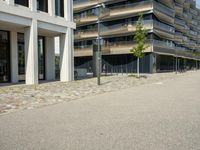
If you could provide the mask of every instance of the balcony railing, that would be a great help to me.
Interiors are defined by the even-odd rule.
[[[98,20],[98,15],[97,17],[94,13],[92,14],[87,14],[84,16],[75,16],[74,18],[74,22],[78,24],[76,25],[81,25],[81,24],[93,22]]]
[[[174,17],[175,13],[175,11],[174,10],[169,8],[162,4],[154,1],[154,10],[157,10],[163,13],[168,15],[169,16]]]
[[[175,18],[175,24],[179,25],[184,27],[186,25],[184,20],[180,20],[182,19]]]
[[[124,23],[114,24],[116,25],[105,26],[101,25],[100,32],[100,36],[111,36],[113,35],[133,33],[136,29],[137,21],[133,21],[135,22]],[[175,29],[174,28],[174,27],[168,25],[161,22],[160,22],[153,20],[146,20],[142,23],[144,24],[144,29],[150,31],[154,29],[156,30],[154,31],[159,31],[161,32],[156,32],[157,34],[161,34],[161,36],[165,36],[171,38],[175,37],[174,36]],[[75,39],[93,38],[95,38],[98,36],[97,29],[95,28],[91,29],[87,29],[78,31],[75,32]]]
[[[153,8],[153,4],[152,0],[148,1],[138,2],[135,3],[119,5],[107,8],[106,7],[106,11],[102,11],[101,15],[99,16],[104,19],[107,18],[112,17],[123,16],[128,14],[139,13],[137,12],[151,11]]]
[[[102,45],[102,52],[103,54],[107,54],[126,53],[130,53],[130,49],[131,49],[136,46],[136,45],[137,44],[132,41],[123,41],[111,42],[105,41],[105,44]],[[168,49],[174,49],[175,47],[175,45],[171,43],[163,41],[154,40],[150,40],[146,42],[146,45],[148,45],[148,48],[144,51],[147,52],[151,52],[153,50],[152,47],[160,47]],[[79,55],[92,54],[92,45],[81,45],[79,46],[75,46],[75,51],[76,55]]]
[[[74,35],[76,36],[74,38],[78,40],[79,39],[94,38],[98,36],[98,33],[96,28],[91,28],[93,29],[88,29],[76,31],[75,31]]]
[[[107,26],[102,27],[101,30],[101,35],[103,36],[122,33],[127,33],[132,32],[136,30],[136,26],[137,22],[135,21],[136,22],[122,23],[113,25]],[[143,24],[144,24],[144,28],[147,30],[153,29],[153,21],[151,20],[145,20]]]
[[[116,0],[77,0],[75,1],[74,2],[74,8],[73,6],[74,10],[75,11],[79,11],[83,9],[87,9],[86,8],[94,6],[99,4],[102,3],[113,2],[111,1],[115,2]],[[119,1],[126,1],[124,0],[117,0]]]

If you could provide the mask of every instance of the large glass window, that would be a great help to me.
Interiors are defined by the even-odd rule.
[[[45,12],[48,12],[48,0],[37,0],[37,10]]]
[[[45,80],[45,37],[41,36],[39,36],[38,39],[38,69],[39,69],[38,71],[39,75],[39,79],[41,80]]]
[[[22,33],[18,33],[18,67],[19,81],[21,81],[25,80],[25,53],[24,38],[24,34]]]
[[[56,16],[59,16],[64,17],[64,0],[55,0],[55,10]]]
[[[21,5],[24,6],[29,7],[29,0],[15,0],[15,4]]]
[[[9,42],[10,44],[9,36],[9,32],[5,31],[1,31],[0,29],[0,83],[7,82],[11,81],[10,80],[10,49]]]
[[[19,67],[18,71],[19,75],[19,79],[20,81],[24,81],[25,79],[25,51],[24,38],[24,34],[20,33],[18,33],[18,67]],[[39,36],[38,39],[38,72],[39,80],[44,80],[45,78],[45,37],[41,36]]]

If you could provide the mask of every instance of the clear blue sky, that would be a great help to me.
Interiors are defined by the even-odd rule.
[[[197,4],[200,5],[200,0],[196,0]]]

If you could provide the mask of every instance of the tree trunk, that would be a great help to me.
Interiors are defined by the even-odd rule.
[[[140,60],[138,56],[137,61],[137,76],[139,79],[140,75]]]

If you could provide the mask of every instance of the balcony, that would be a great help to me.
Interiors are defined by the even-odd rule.
[[[157,40],[151,40],[147,42],[148,47],[149,46],[144,52],[146,53],[148,52],[152,52],[160,54],[176,56],[181,57],[187,57],[194,58],[194,53],[190,51],[185,48],[179,46],[175,46],[172,42],[161,41]],[[132,49],[135,45],[136,44],[132,41],[120,41],[116,42],[110,42],[112,43],[106,42],[106,44],[102,46],[102,54],[104,55],[108,55],[125,54],[130,54],[130,49]],[[75,57],[92,56],[93,54],[93,50],[92,45],[83,45],[81,46],[75,46]],[[196,45],[195,41],[192,45]]]
[[[174,7],[174,0],[160,0],[161,3],[173,9]]]
[[[102,54],[105,55],[123,54],[129,54],[131,53],[130,50],[137,45],[132,41],[118,41],[116,42],[106,42],[106,44],[102,46]],[[175,46],[171,43],[163,41],[153,40],[149,40],[151,41],[147,41],[148,48],[144,51],[146,53],[155,51],[156,52],[169,53],[174,54],[175,48]],[[75,55],[76,57],[87,56],[92,56],[93,54],[92,45],[84,45],[80,46],[75,46]]]
[[[117,2],[126,1],[124,0],[78,0],[74,1],[73,9],[75,11],[73,12],[77,12],[87,9],[97,6],[99,4],[104,3],[108,3]]]
[[[75,46],[74,49],[75,57],[78,57],[91,56],[93,55],[93,45],[82,45],[78,46]],[[103,55],[110,54],[110,48],[109,50],[108,46],[102,46],[102,53]]]
[[[175,28],[180,31],[184,29],[186,25],[185,21],[177,18],[175,18]]]
[[[104,49],[108,50],[110,55],[115,54],[129,54],[131,53],[130,50],[137,45],[132,41],[117,41],[119,42],[115,42],[107,43],[104,47],[103,45],[103,49]],[[149,42],[147,42],[148,47],[149,46],[144,52],[146,53],[147,52],[151,52],[152,50],[151,43]]]
[[[91,29],[88,29],[77,31],[76,30],[74,36],[75,40],[78,40],[85,39],[83,40],[88,39],[92,39],[97,37],[98,35],[97,29],[95,28]]]
[[[190,9],[190,4],[191,0],[185,0],[184,4],[184,8],[187,10]]]
[[[196,20],[192,20],[191,23],[191,25],[196,26],[194,27],[198,26],[198,22]]]
[[[176,3],[180,4],[184,4],[185,0],[175,0]]]
[[[179,32],[176,32],[175,35],[174,41],[178,42],[182,42],[183,40],[183,34]]]
[[[149,12],[153,10],[153,2],[151,1],[145,1],[143,2],[139,2],[130,4],[114,6],[115,7],[106,8],[106,10],[105,10],[100,14],[100,18],[104,20],[106,20],[112,18],[118,18],[126,16],[127,18],[127,15],[131,15],[136,14],[138,15],[138,13],[143,12]]]
[[[192,58],[196,57],[193,52],[188,50],[185,48],[178,46],[174,46],[176,45],[166,42],[162,41],[158,41],[154,40],[153,43],[153,52],[156,53],[160,54],[169,55],[181,57],[185,57]]]
[[[154,33],[158,35],[158,36],[165,37],[167,39],[173,40],[174,39],[174,35],[175,31],[174,27],[168,25],[157,21],[154,21],[153,23]]]
[[[191,13],[196,16],[198,15],[198,11],[194,9],[191,8],[189,9],[190,13]]]
[[[183,6],[178,4],[176,4],[175,7],[175,12],[177,16],[181,17],[183,13]]]
[[[187,36],[183,36],[183,42],[188,42],[188,44],[190,40],[189,39]]]
[[[108,36],[122,34],[126,34],[130,33],[132,34],[136,29],[137,22],[129,22],[131,23],[124,24],[120,24],[104,27],[101,30],[101,35],[104,36]],[[151,20],[145,20],[143,24],[144,24],[144,29],[152,31],[153,29],[158,35],[165,36],[171,38],[173,38],[174,32],[174,28],[170,26],[160,22]]]
[[[189,32],[189,36],[193,38],[196,38],[198,34],[197,32],[190,30]]]
[[[131,33],[131,34],[136,30],[136,26],[137,22],[132,22],[128,23],[122,23],[109,26],[105,26],[102,28],[101,29],[101,35],[104,36],[118,35],[118,34],[122,35],[120,34],[127,34]],[[147,30],[152,30],[153,28],[153,21],[151,20],[148,20],[144,21],[144,28]]]
[[[123,23],[107,26],[101,26],[100,31],[100,36],[105,37],[113,37],[125,35],[132,35],[136,29],[137,21],[133,22],[125,23]],[[174,34],[175,30],[174,27],[168,25],[161,22],[150,20],[145,20],[143,24],[144,24],[144,29],[148,30],[149,32],[153,32],[159,36],[164,37],[167,39],[174,39]],[[77,31],[75,33],[75,39],[77,40],[84,39],[88,39],[95,38],[98,36],[97,29],[89,29],[85,30]]]
[[[93,49],[92,45],[84,45],[80,46],[75,46],[74,49],[75,50],[74,53],[75,57],[92,56],[93,54]]]
[[[98,0],[78,0],[74,1],[74,3],[73,8],[74,12],[79,11],[83,9],[88,8],[94,6],[98,4]]]
[[[169,8],[160,3],[154,2],[153,5],[153,11],[156,16],[161,20],[164,22],[172,24],[174,24],[175,10]]]
[[[96,22],[98,20],[98,16],[97,16],[94,14],[88,14],[85,16],[80,17],[82,16],[76,16],[74,17],[74,21],[77,25],[78,26],[88,24],[94,22]]]

